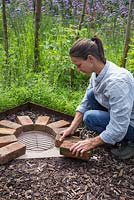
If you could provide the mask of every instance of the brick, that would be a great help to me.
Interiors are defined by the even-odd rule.
[[[60,141],[61,134],[60,133],[66,129],[68,128],[66,127],[62,128],[53,128],[53,129],[55,132],[56,133],[55,144],[56,147],[60,147],[60,146],[62,143],[62,141]],[[76,132],[72,135],[75,136],[79,137],[79,134]]]
[[[60,146],[60,154],[65,156],[68,157],[79,159],[84,160],[88,160],[91,156],[91,151],[85,152],[84,151],[82,158],[79,154],[79,156],[73,155],[71,151],[69,150],[71,146],[81,140],[77,137],[72,136],[72,137],[67,138],[69,139],[64,140]]]
[[[55,140],[55,147],[60,147],[63,141],[60,141],[61,135],[59,134],[57,134]]]
[[[44,130],[44,126],[46,126],[47,125],[50,118],[51,117],[45,116],[39,116],[35,122],[35,125],[34,130],[43,131]]]
[[[25,145],[18,142],[14,142],[14,143],[7,145],[1,148],[0,149],[0,164],[4,164],[24,154],[25,154],[26,150],[26,146]]]
[[[2,147],[9,144],[17,141],[17,137],[16,139],[15,135],[7,135],[9,136],[4,136],[0,137],[0,147]]]
[[[61,120],[54,122],[47,125],[48,126],[52,128],[60,128],[66,126],[70,124],[70,122],[64,120]]]
[[[47,125],[48,122],[50,118],[49,116],[39,116],[36,121],[35,124],[40,124]]]
[[[22,128],[24,132],[27,131],[32,131],[34,128],[34,124],[32,120],[31,120],[29,116],[17,116],[17,119],[16,119],[18,123],[22,125]]]
[[[7,120],[1,120],[0,123],[0,127],[4,127],[14,129],[16,130],[15,134],[16,136],[22,132],[22,126],[21,125],[11,121]]]
[[[54,136],[55,139],[56,135],[56,134],[52,128],[47,126],[44,126],[44,130],[43,131],[53,136]]]
[[[56,133],[55,144],[56,147],[60,147],[60,146],[62,143],[62,141],[60,141],[61,135],[60,133],[66,129],[68,128],[56,128],[52,130],[56,131],[54,132]]]
[[[11,135],[16,134],[16,130],[15,129],[5,128],[0,128],[0,136],[7,135]]]

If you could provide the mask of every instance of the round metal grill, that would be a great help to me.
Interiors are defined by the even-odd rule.
[[[26,149],[32,151],[45,151],[54,147],[54,137],[52,135],[45,132],[39,131],[27,131],[29,132],[24,132],[19,135],[18,140],[19,141],[24,144],[26,145]]]

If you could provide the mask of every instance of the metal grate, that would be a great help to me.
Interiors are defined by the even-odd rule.
[[[29,132],[24,132],[19,135],[18,140],[19,141],[24,144],[26,145],[26,149],[30,151],[45,151],[54,147],[54,137],[52,135],[45,132],[39,131],[27,131]]]

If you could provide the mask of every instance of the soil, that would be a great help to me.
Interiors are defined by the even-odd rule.
[[[124,161],[117,159],[110,153],[110,149],[107,147],[98,147],[94,152],[92,157],[87,161],[83,161],[64,157],[54,158],[35,159],[21,160],[17,159],[8,163],[8,164],[0,166],[0,200],[25,200],[29,199],[34,200],[134,200],[134,158],[129,159]],[[18,113],[13,115],[7,116],[7,120],[8,119],[15,121],[16,115],[29,115],[34,121],[39,113],[25,112],[23,113]],[[52,120],[53,122],[56,118],[54,115]]]

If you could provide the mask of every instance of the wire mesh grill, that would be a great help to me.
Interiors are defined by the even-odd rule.
[[[26,145],[26,149],[32,151],[45,151],[54,147],[54,137],[52,135],[45,132],[39,131],[27,131],[29,132],[24,132],[19,135],[18,140],[20,142]]]

